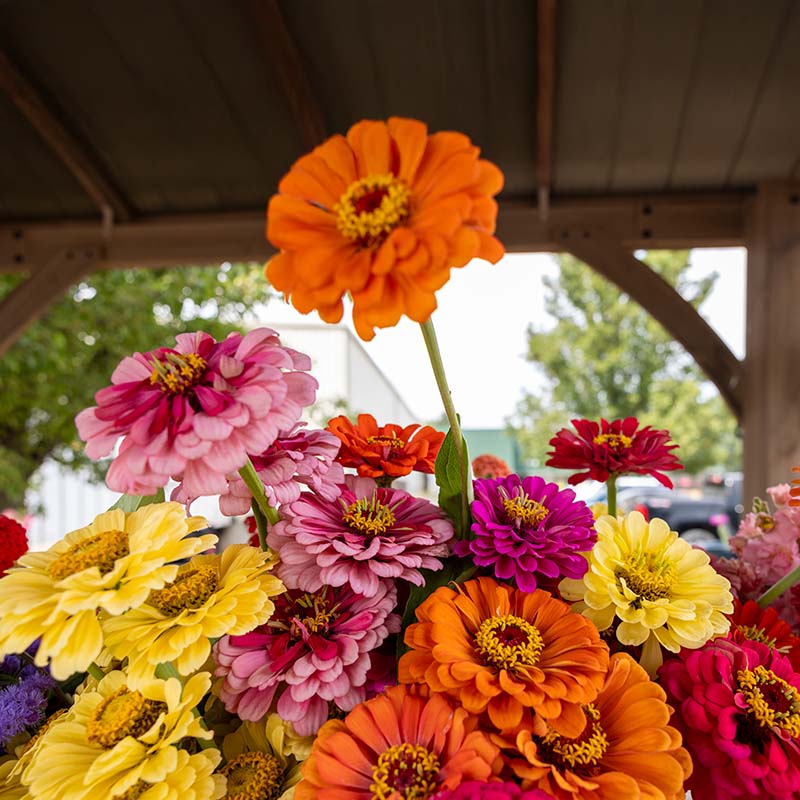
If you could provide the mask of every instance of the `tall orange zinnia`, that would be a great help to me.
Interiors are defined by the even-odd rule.
[[[353,321],[361,339],[373,339],[375,327],[393,327],[403,314],[418,322],[426,322],[437,305],[434,293],[448,281],[451,267],[461,267],[477,256],[496,263],[505,251],[494,235],[498,206],[492,197],[502,189],[503,175],[495,165],[479,158],[479,151],[463,133],[441,132],[429,135],[424,122],[394,117],[386,121],[360,121],[344,137],[337,134],[297,161],[278,186],[279,193],[271,198],[268,209],[267,238],[280,252],[267,264],[267,279],[304,314],[316,309],[325,322],[339,322],[343,312],[342,297],[348,292],[353,298]]]
[[[623,798],[648,798],[652,800],[684,800],[684,782],[691,772],[691,759],[681,744],[680,732],[668,725],[671,711],[664,692],[629,655],[621,653],[611,657],[607,679],[597,698],[582,709],[587,723],[578,737],[566,737],[539,721],[526,720],[514,736],[492,736],[503,748],[505,758],[524,788],[540,788],[559,800],[619,800]]]
[[[440,695],[429,696],[423,687],[396,686],[354,708],[343,721],[331,720],[321,728],[309,757],[302,767],[303,780],[295,788],[294,800],[363,800],[411,798],[423,800],[443,790],[453,789],[468,780],[486,781],[495,775],[501,766],[498,747],[490,742],[488,735],[476,729],[478,720]]]
[[[399,659],[399,681],[427,684],[433,692],[443,692],[457,699],[473,715],[487,711],[491,724],[501,730],[519,726],[525,710],[530,709],[565,735],[578,735],[586,722],[580,706],[594,700],[606,676],[610,652],[591,621],[571,613],[569,606],[541,590],[527,593],[485,577],[463,583],[455,590],[441,586],[416,609],[418,622],[407,627],[404,641],[413,649]]]

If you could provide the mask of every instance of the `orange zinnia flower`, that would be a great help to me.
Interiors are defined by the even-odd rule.
[[[407,475],[414,470],[433,474],[435,461],[445,435],[429,426],[410,425],[403,428],[394,424],[379,426],[372,415],[360,414],[356,426],[346,416],[339,416],[329,421],[327,429],[341,440],[342,444],[336,460],[345,466],[357,468],[359,476],[379,479],[385,476],[391,479]]]
[[[321,728],[309,757],[302,767],[303,780],[295,788],[294,800],[317,800],[322,797],[340,800],[372,800],[376,798],[428,798],[439,791],[453,789],[466,780],[486,781],[500,769],[499,751],[486,734],[476,729],[478,720],[440,695],[428,696],[423,687],[396,686],[354,708],[343,721],[331,720]]]
[[[593,624],[581,616],[572,614],[568,605],[540,589],[528,594],[485,577],[466,582],[455,590],[441,586],[416,609],[418,623],[408,626],[404,641],[413,649],[399,659],[399,681],[426,683],[434,692],[444,692],[458,699],[466,710],[474,715],[487,711],[492,725],[502,730],[519,726],[525,709],[531,709],[565,735],[579,735],[585,721],[580,705],[593,701],[604,681],[610,653]]]
[[[325,322],[339,322],[343,311],[342,296],[349,292],[353,300],[353,321],[361,339],[373,339],[375,327],[393,327],[403,314],[418,322],[426,322],[436,307],[435,292],[447,282],[451,267],[461,267],[477,256],[496,263],[505,251],[494,235],[498,204],[491,198],[502,189],[503,175],[495,165],[479,158],[479,150],[461,133],[441,132],[429,135],[424,122],[396,117],[383,121],[360,121],[349,130],[346,138],[337,134],[297,161],[278,186],[279,193],[270,198],[266,236],[280,252],[267,264],[267,279],[304,314],[316,309]]]
[[[791,500],[789,502],[789,506],[800,506],[800,478],[792,479],[792,487],[790,491]],[[800,472],[800,466],[793,467],[793,472]]]
[[[525,788],[538,788],[551,794],[558,800],[618,800],[622,798],[648,798],[652,800],[684,800],[684,782],[691,772],[691,759],[681,744],[680,732],[668,725],[671,711],[664,692],[630,656],[620,653],[612,656],[606,682],[597,698],[583,709],[586,721],[584,731],[577,737],[567,738],[540,721],[527,720],[514,737],[491,737],[503,747],[508,763]]]

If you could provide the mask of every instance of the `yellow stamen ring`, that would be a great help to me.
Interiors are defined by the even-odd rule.
[[[167,711],[167,705],[162,702],[145,698],[137,691],[131,691],[121,686],[118,690],[103,700],[87,722],[86,735],[89,742],[107,749],[111,748],[128,736],[138,738],[147,732],[157,720],[159,715]]]
[[[403,743],[390,747],[379,756],[377,764],[372,769],[372,783],[369,788],[372,793],[372,800],[389,800],[389,798],[403,798],[403,800],[425,800],[437,791],[440,766],[438,757],[423,746]]]
[[[274,800],[282,793],[283,776],[284,770],[279,760],[273,755],[255,751],[241,754],[228,762],[221,772],[227,778],[227,792],[225,796],[226,800]]]
[[[537,663],[544,648],[544,640],[537,628],[525,619],[511,615],[491,617],[482,622],[475,634],[475,645],[485,661],[499,668],[511,671],[521,668],[533,666]]]
[[[363,247],[378,247],[392,231],[408,219],[410,212],[410,190],[403,182],[391,174],[365,176],[350,185],[333,208],[336,215],[336,227],[345,238],[358,243]]]
[[[117,560],[129,555],[129,547],[128,534],[122,531],[112,530],[102,532],[89,537],[73,545],[49,565],[48,572],[54,580],[61,580],[69,576],[93,567],[97,567],[103,576],[112,571]]]
[[[377,496],[370,499],[362,498],[345,508],[342,521],[352,529],[367,536],[380,535],[386,533],[395,523],[395,515],[390,507],[378,501]]]
[[[741,670],[737,672],[737,684],[748,706],[748,715],[764,728],[772,729],[777,728],[788,733],[792,737],[800,737],[800,695],[796,688],[762,665],[758,665],[754,670]]]
[[[190,566],[183,566],[175,581],[161,589],[152,591],[147,602],[167,616],[176,616],[184,610],[201,608],[218,588],[218,577],[216,569],[211,566],[201,566],[194,568]]]

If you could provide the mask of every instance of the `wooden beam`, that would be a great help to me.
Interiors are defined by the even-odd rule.
[[[37,269],[31,272],[30,276],[16,287],[0,301],[0,355],[1,357],[22,334],[26,328],[42,315],[66,290],[84,275],[96,269],[101,252],[93,247],[64,250],[58,253]]]
[[[48,104],[40,93],[4,52],[0,49],[0,86],[20,112],[25,116],[47,145],[58,157],[96,204],[101,212],[112,211],[116,221],[126,222],[133,218],[134,213],[130,204],[107,174],[98,157],[77,137]]]
[[[536,174],[538,190],[538,205],[541,218],[546,221],[549,212],[550,190],[552,182],[552,140],[554,121],[555,89],[556,6],[556,0],[538,0],[537,7],[537,109]]]
[[[715,195],[664,195],[555,200],[552,204],[548,221],[541,221],[536,204],[529,202],[501,202],[498,233],[509,252],[558,252],[569,248],[571,241],[599,235],[621,243],[629,252],[639,248],[681,248],[743,245],[745,241],[745,208],[748,195],[732,193]],[[43,264],[63,249],[88,245],[105,248],[106,255],[99,268],[159,267],[180,264],[220,263],[224,261],[264,261],[273,253],[265,237],[265,210],[244,212],[147,217],[114,227],[113,237],[106,243],[100,224],[83,220],[0,224],[0,273],[26,272],[32,264]]]
[[[304,150],[311,150],[326,138],[325,115],[310,82],[301,52],[287,26],[278,0],[246,0],[260,41],[263,56],[274,70],[299,132]]]
[[[657,320],[675,340],[681,343],[716,387],[737,418],[741,418],[743,410],[743,371],[741,363],[713,329],[692,305],[681,297],[675,288],[618,242],[602,236],[590,236],[586,238],[575,238],[565,244],[565,250],[617,285]]]

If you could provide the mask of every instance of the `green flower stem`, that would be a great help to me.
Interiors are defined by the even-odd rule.
[[[617,510],[617,488],[616,483],[617,475],[612,472],[607,480],[607,500],[608,514],[616,518]]]
[[[266,535],[268,524],[272,525],[279,521],[280,517],[277,510],[270,505],[265,493],[264,486],[248,456],[247,463],[238,471],[253,496],[252,506],[257,526],[260,545],[262,550],[267,551]]]
[[[766,607],[778,597],[797,583],[800,579],[800,566],[795,568],[774,584],[758,598],[757,602],[762,608]]]
[[[473,498],[473,489],[470,477],[470,466],[467,460],[462,432],[447,380],[435,330],[431,318],[420,325],[436,381],[453,436],[461,468],[461,502],[463,519],[468,519],[469,508]]]
[[[171,678],[175,678],[183,685],[183,678],[171,662],[161,662],[156,665],[155,672],[156,677],[165,681]],[[200,749],[216,749],[216,745],[212,739],[199,739],[194,739]],[[200,710],[196,707],[191,710],[195,717],[201,717]],[[208,730],[205,721],[201,719],[202,726],[204,730]]]
[[[87,668],[87,672],[94,678],[98,681],[102,680],[105,676],[104,672],[96,663],[92,662]]]

